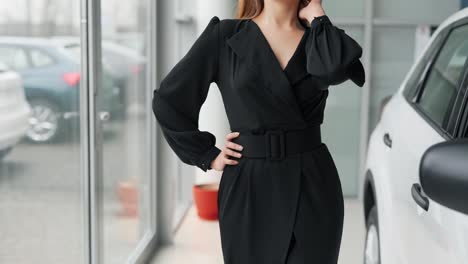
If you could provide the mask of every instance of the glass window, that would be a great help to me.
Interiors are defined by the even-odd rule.
[[[468,138],[468,105],[466,105],[464,111],[464,128],[462,124],[461,130],[462,128],[461,134],[463,138]],[[467,103],[468,103],[468,102],[464,102]]]
[[[468,123],[467,121],[465,131],[464,138],[468,138]]]
[[[468,138],[468,123],[467,121],[466,125],[464,138]]]
[[[409,78],[405,86],[403,93],[407,99],[411,100],[415,93],[421,78],[430,60],[434,57],[436,52],[440,49],[440,46],[445,38],[445,34],[439,34],[435,40],[429,45],[431,45],[421,59],[412,74]]]
[[[454,101],[458,93],[459,85],[459,80],[463,71],[463,67],[468,56],[468,40],[466,37],[468,33],[468,26],[463,26],[453,30],[430,71],[428,76],[420,99],[418,103],[425,114],[430,118],[439,126],[444,128],[448,121]]]
[[[72,44],[64,46],[64,53],[66,53],[66,55],[70,56],[73,60],[78,61],[81,59],[81,48],[80,44]]]
[[[28,68],[29,64],[28,59],[25,52],[22,48],[9,46],[0,46],[0,61],[6,65],[10,68],[14,70],[22,70]]]
[[[36,67],[40,67],[52,65],[54,62],[53,58],[51,57],[47,54],[37,49],[32,49],[34,50],[30,50],[31,61],[33,66]]]
[[[150,196],[150,178],[148,152],[149,154],[148,133],[150,126],[148,116],[150,107],[147,100],[148,92],[153,90],[146,77],[149,58],[148,53],[141,54],[111,40],[109,34],[117,39],[123,39],[129,33],[141,35],[141,38],[135,39],[139,45],[145,45],[148,37],[147,33],[150,20],[147,11],[151,2],[147,0],[126,1],[121,4],[122,10],[128,10],[128,17],[122,18],[121,14],[115,11],[115,5],[103,1],[101,9],[105,22],[101,25],[103,34],[100,44],[102,51],[101,57],[102,63],[103,82],[97,97],[97,108],[110,113],[110,120],[102,123],[102,155],[103,169],[100,205],[104,212],[100,219],[102,228],[99,235],[102,248],[102,263],[124,263],[138,251],[139,245],[147,237],[152,235],[152,230],[150,224],[151,207]],[[80,53],[79,46],[65,47],[77,57]]]
[[[0,8],[0,61],[20,74],[16,76],[0,73],[0,90],[4,92],[0,98],[0,263],[9,264],[50,263],[83,264],[89,261],[84,252],[89,248],[90,241],[84,239],[88,231],[85,219],[84,187],[85,183],[83,176],[87,169],[80,166],[84,163],[81,150],[83,142],[80,133],[82,120],[79,115],[81,110],[79,92],[80,87],[66,90],[57,97],[57,91],[64,77],[61,73],[69,69],[57,68],[42,72],[30,66],[31,59],[40,66],[50,61],[37,53],[31,57],[26,48],[39,49],[45,38],[60,35],[67,35],[78,37],[81,31],[80,10],[80,1],[70,0],[62,1],[30,1],[30,6],[21,1],[2,1]],[[79,79],[81,61],[78,61],[71,81]],[[63,17],[66,13],[68,19],[65,25]],[[42,92],[38,93],[37,87],[41,87]],[[20,70],[28,69],[27,74]]]
[[[79,8],[88,0],[62,0],[30,1],[1,1],[0,13],[0,63],[20,74],[0,73],[0,263],[28,264],[33,263],[50,263],[85,264],[96,258],[98,263],[132,263],[139,257],[155,231],[153,201],[149,198],[153,191],[149,155],[152,150],[148,140],[156,135],[150,135],[150,106],[147,100],[153,89],[148,79],[149,57],[147,53],[125,52],[128,48],[119,48],[112,56],[126,60],[113,60],[102,73],[92,71],[94,44],[87,51],[87,60],[82,61],[81,55],[86,47],[81,43],[101,41],[99,36],[95,38],[81,28],[83,18]],[[128,36],[129,40],[135,35],[142,36],[134,40],[140,48],[145,46],[149,36],[154,1],[145,0],[119,2],[119,9],[114,8],[117,1],[101,1],[103,35]],[[89,127],[94,118],[82,118],[82,110],[94,112],[89,99],[81,96],[93,83],[95,79],[103,82],[97,83],[96,108],[98,122]],[[88,12],[84,18],[94,28],[99,19],[95,19],[96,12]],[[44,43],[63,41],[78,45],[45,47]],[[89,172],[95,165],[98,169],[94,178]],[[89,139],[80,133],[85,130],[89,132]],[[96,156],[96,163],[88,162]],[[73,87],[65,87],[64,82]]]

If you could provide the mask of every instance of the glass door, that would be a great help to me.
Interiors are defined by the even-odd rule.
[[[149,83],[154,81],[147,73],[155,63],[150,63],[148,43],[155,43],[150,38],[154,29],[149,26],[155,23],[155,1],[139,0],[122,2],[115,0],[20,0],[1,3],[0,15],[0,263],[28,264],[32,263],[69,264],[133,263],[140,258],[154,236],[155,210],[150,205],[150,194],[154,197],[154,179],[150,178],[154,165],[150,164],[154,150],[154,122],[151,117],[150,99],[152,90]]]
[[[151,186],[150,169],[150,120],[151,115],[148,91],[152,91],[149,83],[148,72],[150,64],[150,58],[147,46],[149,35],[150,17],[147,12],[151,9],[149,0],[121,1],[102,0],[99,7],[94,7],[100,14],[94,13],[95,17],[99,17],[101,21],[94,21],[94,32],[89,40],[95,58],[94,63],[100,67],[93,70],[96,74],[94,103],[95,107],[95,129],[94,140],[97,154],[94,180],[96,184],[94,201],[96,208],[94,219],[96,227],[95,234],[98,241],[95,248],[98,254],[99,263],[125,263],[139,254],[139,249],[145,245],[152,236],[151,219],[151,210],[149,199]]]

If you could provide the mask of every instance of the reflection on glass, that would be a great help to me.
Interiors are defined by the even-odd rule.
[[[448,124],[451,112],[452,106],[459,91],[459,83],[463,73],[466,60],[468,56],[468,41],[466,37],[468,33],[468,26],[460,26],[452,31],[428,74],[422,94],[418,103],[423,111],[439,126],[445,128]]]
[[[146,70],[147,58],[144,52],[144,46],[146,39],[146,33],[149,19],[146,15],[148,4],[148,0],[137,0],[124,3],[120,13],[113,3],[102,1],[102,33],[103,39],[101,43],[104,78],[104,83],[110,83],[110,88],[114,97],[106,99],[106,93],[99,93],[98,100],[98,109],[102,110],[107,101],[116,103],[109,109],[111,119],[103,124],[103,178],[102,203],[103,212],[102,227],[103,263],[124,263],[133,252],[144,235],[150,228],[148,221],[150,209],[147,204],[149,175],[147,169],[148,155],[147,131],[149,127],[146,121],[146,92],[149,88],[146,79]],[[79,53],[79,42],[68,41],[63,47],[73,53]],[[125,16],[121,13],[125,9]]]
[[[79,1],[3,1],[0,9],[0,108],[0,263],[28,264],[33,263],[84,263],[82,185],[80,172],[79,105],[80,70],[80,60],[74,60],[60,47],[51,43],[50,38],[62,34],[79,36]],[[31,16],[34,10],[43,10],[42,15]],[[70,15],[64,21],[61,12]]]

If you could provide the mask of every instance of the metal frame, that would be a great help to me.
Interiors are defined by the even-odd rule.
[[[100,192],[102,179],[102,153],[101,134],[99,114],[96,110],[96,97],[99,93],[98,88],[102,77],[101,68],[101,50],[100,46],[101,32],[101,24],[100,0],[82,0],[81,21],[82,57],[81,66],[82,82],[80,88],[80,109],[81,117],[80,122],[82,139],[83,141],[81,145],[83,166],[84,193],[85,209],[84,207],[86,238],[86,258],[88,263],[93,264],[102,263],[102,241],[101,237],[102,223],[102,197]]]
[[[89,120],[89,113],[88,88],[88,75],[87,71],[88,59],[87,31],[88,23],[87,17],[88,3],[86,0],[81,0],[80,21],[81,56],[81,68],[80,99],[80,136],[81,140],[80,149],[80,161],[82,188],[83,222],[84,231],[83,236],[83,258],[86,263],[91,263],[91,254],[92,250],[90,245],[91,237],[91,217],[90,212],[91,208],[90,193],[90,181],[89,183],[90,167],[90,132],[87,120]]]
[[[460,125],[458,128],[457,138],[468,138],[468,90],[465,90],[464,102],[463,109],[464,110],[461,116]],[[467,70],[467,74],[468,76],[468,72]]]
[[[82,141],[80,149],[81,159],[81,164],[83,214],[83,225],[85,231],[83,235],[83,253],[86,264],[98,264],[103,263],[103,247],[102,228],[103,218],[102,199],[103,163],[102,152],[102,133],[100,116],[96,109],[96,98],[99,94],[100,83],[102,83],[101,50],[101,0],[81,0],[81,64],[80,109],[80,133]],[[150,227],[128,259],[126,263],[146,263],[152,256],[157,244],[156,219],[156,172],[157,164],[151,161],[156,160],[156,143],[157,135],[155,121],[151,115],[147,115],[146,121],[149,125],[146,134],[147,142],[149,142],[147,150],[149,159],[146,171],[149,177],[149,197],[150,210],[149,219]],[[147,28],[147,41],[146,45],[149,58],[148,69],[149,73],[156,71],[156,15],[156,1],[146,0],[149,6],[147,10],[150,24]],[[146,75],[148,85],[146,91],[146,99],[147,111],[151,113],[152,88],[156,83],[156,77],[153,73]]]
[[[465,65],[465,70],[464,79],[461,86],[463,90],[463,99],[461,109],[460,119],[457,126],[456,127],[456,136],[459,138],[467,137],[468,139],[468,59]]]

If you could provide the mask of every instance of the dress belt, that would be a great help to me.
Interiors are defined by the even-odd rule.
[[[241,152],[243,157],[254,158],[267,158],[271,160],[281,160],[290,155],[306,152],[322,144],[320,126],[311,126],[304,129],[298,130],[266,130],[264,134],[255,134],[241,133],[238,137],[233,139],[232,142],[242,145],[243,149]]]

